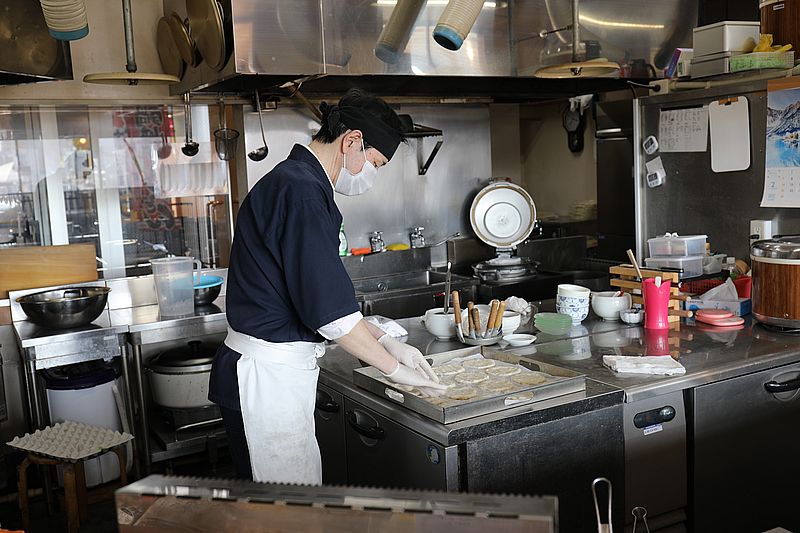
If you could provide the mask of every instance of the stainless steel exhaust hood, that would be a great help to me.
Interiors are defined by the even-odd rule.
[[[72,78],[72,73],[69,44],[55,39],[49,34],[39,2],[30,0],[6,0],[2,3],[4,7],[0,23],[0,85],[6,85]]]
[[[173,94],[195,91],[247,93],[257,88],[265,92],[287,81],[311,77],[302,87],[306,94],[338,93],[354,85],[385,95],[454,97],[484,95],[498,99],[545,98],[625,87],[625,81],[606,78],[570,80],[542,80],[531,77],[539,67],[566,62],[571,56],[571,32],[563,27],[571,24],[571,3],[564,0],[487,0],[459,51],[447,50],[434,41],[432,33],[448,1],[426,0],[409,31],[404,49],[388,63],[378,58],[375,49],[396,5],[407,0],[221,0],[218,4],[221,8],[227,58],[218,71],[201,62],[198,67],[188,67],[181,82],[172,86]],[[697,0],[662,0],[643,9],[640,0],[582,0],[580,12],[580,52],[584,58],[604,57],[623,65],[622,76],[645,81],[665,66],[675,46],[689,46],[697,17]],[[214,0],[164,0],[165,16],[175,12],[182,20],[187,18],[187,4]],[[207,36],[194,34],[197,42]],[[406,35],[396,41],[404,42]]]

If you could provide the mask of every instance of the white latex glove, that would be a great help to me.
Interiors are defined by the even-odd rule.
[[[442,393],[447,389],[446,385],[440,384],[433,381],[414,369],[398,361],[396,370],[389,374],[384,374],[384,376],[395,383],[416,387],[428,395],[437,395]]]
[[[430,365],[420,351],[416,348],[405,343],[399,341],[388,334],[386,334],[377,339],[384,347],[396,360],[410,368],[419,371],[436,383],[439,383],[439,378],[433,371]]]

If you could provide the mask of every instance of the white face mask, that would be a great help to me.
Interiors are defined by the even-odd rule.
[[[367,160],[364,145],[362,139],[362,151],[365,161],[360,171],[356,175],[349,171],[346,166],[346,153],[344,156],[343,164],[337,178],[336,183],[334,188],[336,192],[349,196],[354,196],[362,194],[369,190],[373,186],[377,171],[374,165]]]

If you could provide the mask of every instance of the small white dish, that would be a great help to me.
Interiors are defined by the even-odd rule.
[[[526,346],[532,344],[536,340],[536,336],[528,334],[513,334],[509,335],[505,335],[502,339],[509,344],[514,347],[519,347]]]
[[[454,313],[452,308],[449,310],[447,315],[445,315],[442,308],[436,308],[426,311],[423,322],[427,330],[439,340],[445,340],[450,339],[456,336]],[[465,309],[462,312],[462,321],[466,316]]]
[[[619,315],[623,322],[633,325],[640,324],[643,320],[644,311],[637,309],[628,309],[619,312]]]

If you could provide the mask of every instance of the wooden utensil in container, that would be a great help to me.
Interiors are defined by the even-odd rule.
[[[501,332],[502,325],[504,313],[506,308],[506,302],[502,300],[499,304],[494,323],[492,326],[492,330],[489,336],[492,337],[499,335]]]
[[[452,292],[452,299],[454,315],[455,326],[458,339],[462,342],[464,341],[463,326],[462,327],[461,315],[460,296],[458,290]]]
[[[470,338],[475,338],[475,328],[473,316],[474,303],[470,300],[467,305],[468,314],[468,334]]]
[[[490,310],[489,315],[486,326],[481,337],[486,338],[491,337],[490,333],[493,328],[499,306],[498,300],[492,300],[490,303]]]
[[[471,313],[473,321],[474,328],[473,333],[474,331],[474,337],[476,338],[480,336],[480,330],[479,332],[480,324],[480,311],[477,307],[473,307]]]

